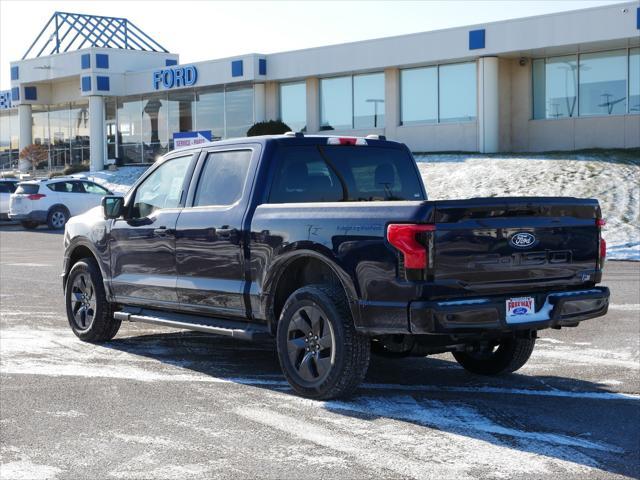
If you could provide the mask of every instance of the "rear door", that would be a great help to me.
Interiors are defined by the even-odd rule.
[[[176,285],[175,242],[175,228],[177,219],[183,206],[194,165],[194,153],[188,153],[168,158],[148,174],[127,198],[126,203],[127,212],[123,218],[114,220],[111,227],[109,238],[111,260],[112,287],[117,300],[124,303],[173,308],[177,305]]]
[[[236,148],[228,147],[208,150],[203,156],[196,172],[197,183],[189,195],[188,203],[179,216],[176,229],[177,293],[182,309],[225,317],[244,317],[248,314],[244,298],[245,282],[245,229],[243,225],[250,194],[250,183],[260,155],[260,145],[243,145]]]

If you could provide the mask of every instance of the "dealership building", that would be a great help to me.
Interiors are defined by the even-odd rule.
[[[640,1],[561,13],[272,54],[250,54],[186,64],[127,19],[56,12],[21,60],[11,62],[11,89],[0,93],[0,159],[15,163],[19,150],[33,143],[47,146],[51,167],[89,161],[95,170],[114,162],[130,164],[151,162],[159,155],[186,143],[243,136],[255,122],[279,118],[296,131],[350,135],[378,134],[405,143],[415,152],[461,151],[490,153],[640,147]]]

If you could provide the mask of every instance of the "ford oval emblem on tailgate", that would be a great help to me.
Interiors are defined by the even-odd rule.
[[[520,248],[527,248],[532,246],[536,243],[536,239],[534,235],[526,232],[518,232],[513,235],[510,239],[510,243],[513,247]]]

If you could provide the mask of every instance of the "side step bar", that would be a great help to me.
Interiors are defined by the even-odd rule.
[[[244,340],[255,340],[272,338],[266,326],[251,324],[247,322],[243,322],[193,315],[159,311],[137,308],[126,308],[122,310],[114,313],[114,318],[123,321],[138,322],[151,324],[180,329],[183,329],[231,337]]]

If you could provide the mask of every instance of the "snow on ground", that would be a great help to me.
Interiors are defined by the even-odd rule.
[[[481,197],[510,196],[566,196],[598,199],[607,223],[603,234],[608,246],[608,259],[640,260],[640,155],[634,158],[632,154],[607,154],[603,152],[590,155],[578,154],[555,154],[512,156],[464,154],[415,155],[417,160],[430,200]]]
[[[629,153],[608,153],[605,151],[588,155],[582,154],[552,154],[504,156],[500,155],[458,154],[418,154],[416,157],[430,200],[480,197],[513,196],[568,196],[598,199],[607,222],[603,233],[608,245],[608,259],[640,260],[640,156],[635,158]],[[89,178],[115,192],[124,194],[147,167],[122,167],[115,171],[88,172],[76,175]]]

